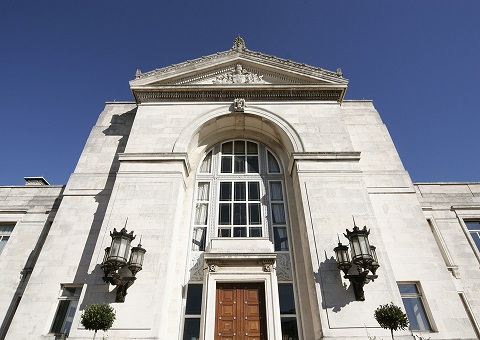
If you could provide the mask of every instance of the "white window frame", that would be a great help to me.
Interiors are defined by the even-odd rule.
[[[58,298],[58,301],[55,310],[54,316],[49,329],[49,333],[58,335],[67,334],[70,332],[73,325],[73,321],[75,316],[78,311],[80,298],[83,290],[83,284],[62,284],[61,287]],[[53,328],[56,321],[60,306],[62,301],[75,301],[78,303],[75,307],[75,311],[72,317],[72,323],[69,329],[68,333],[64,333],[60,332],[60,333],[54,331]],[[63,296],[63,292],[65,288],[71,288],[80,289],[79,294],[74,296]],[[61,330],[65,328],[65,324],[68,318],[68,312],[70,309],[70,303],[62,322]]]
[[[201,333],[202,323],[202,313],[200,314],[187,314],[186,307],[187,309],[188,299],[188,290],[190,289],[189,285],[198,285],[202,286],[201,307],[200,306],[201,311],[204,310],[204,303],[203,298],[204,294],[205,286],[203,282],[193,281],[195,282],[189,282],[186,286],[185,284],[184,291],[185,291],[183,304],[184,312],[184,316],[182,320],[181,329],[181,338],[179,339],[183,339],[184,335],[186,319],[196,319],[200,322],[199,331],[199,337]]]
[[[423,290],[420,282],[412,281],[403,281],[401,282],[397,282],[397,285],[403,285],[401,284],[410,285],[415,285],[419,294],[410,294],[402,295],[399,290],[400,295],[402,300],[403,305],[403,298],[415,297],[419,299],[423,307],[425,316],[429,324],[430,328],[429,330],[413,330],[409,328],[412,332],[416,332],[429,333],[436,332],[436,326],[434,322],[433,316],[429,307]],[[406,310],[405,306],[404,307]],[[410,318],[409,321],[410,323]]]
[[[0,222],[0,227],[11,227],[11,230],[9,231],[1,231],[0,229],[0,241],[6,239],[5,243],[3,247],[4,248],[0,248],[0,256],[7,247],[9,242],[8,242],[12,235],[15,228],[16,223],[12,222]]]
[[[478,251],[480,251],[480,245],[477,245],[474,240],[472,236],[472,232],[474,232],[478,234],[480,234],[480,218],[475,218],[473,219],[463,219],[463,222],[470,238],[472,247],[473,247]],[[475,222],[479,223],[479,225],[478,230],[471,230],[469,229],[467,223],[469,222]]]
[[[473,252],[479,263],[480,263],[480,251],[477,247],[465,223],[465,220],[471,220],[480,221],[480,207],[468,207],[470,206],[464,207],[452,206],[452,209],[455,213],[462,229]]]

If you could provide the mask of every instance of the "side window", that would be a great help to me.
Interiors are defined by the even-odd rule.
[[[285,211],[283,190],[281,181],[270,181],[269,184],[270,199],[271,211],[271,216],[273,229],[274,243],[275,251],[288,251],[289,249],[287,232]]]
[[[187,294],[185,316],[183,338],[185,340],[199,340],[200,328],[201,309],[203,284],[189,284],[187,289]]]
[[[57,334],[68,334],[70,331],[75,313],[77,308],[82,288],[81,286],[62,286],[62,291],[60,296],[58,305],[54,320],[52,324],[50,332]]]
[[[278,288],[279,300],[281,319],[282,339],[296,340],[299,339],[298,334],[296,314],[295,303],[292,283],[278,283]]]
[[[480,221],[464,221],[469,233],[473,240],[479,252],[480,250]]]
[[[14,224],[2,224],[4,223],[0,224],[0,254],[1,254],[7,243],[13,230],[14,226]]]
[[[198,182],[197,187],[196,203],[195,210],[194,223],[194,227],[192,243],[192,250],[197,251],[203,251],[205,250],[208,219],[209,206],[210,202],[210,182]]]
[[[398,286],[407,315],[410,324],[409,328],[414,331],[431,331],[432,329],[425,310],[421,294],[416,283],[398,283]]]

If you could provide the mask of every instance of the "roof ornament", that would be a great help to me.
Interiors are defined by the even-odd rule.
[[[135,74],[135,78],[137,79],[141,77],[142,73],[140,69],[137,69]]]
[[[241,35],[238,35],[235,39],[232,48],[234,50],[240,51],[246,49],[245,43],[244,39],[239,36]]]
[[[336,75],[342,77],[343,75],[341,68],[337,68],[336,73]]]

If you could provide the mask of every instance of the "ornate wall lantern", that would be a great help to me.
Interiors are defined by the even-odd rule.
[[[365,299],[363,288],[364,285],[377,278],[376,271],[379,267],[378,260],[376,254],[376,248],[370,245],[368,238],[370,231],[364,226],[362,230],[356,226],[354,221],[353,231],[346,230],[346,234],[344,235],[349,241],[351,256],[351,260],[350,260],[348,251],[349,247],[342,244],[339,239],[338,246],[334,248],[339,269],[344,272],[344,278],[349,279],[354,289],[355,297],[357,301],[364,301]],[[356,266],[358,274],[347,274],[352,266]],[[373,273],[369,276],[369,272]]]
[[[124,302],[127,293],[127,289],[133,284],[136,279],[135,275],[142,269],[144,257],[146,250],[142,247],[140,243],[135,247],[130,250],[130,244],[135,238],[132,230],[129,234],[124,226],[120,232],[115,229],[110,234],[112,241],[110,247],[105,248],[105,252],[103,261],[101,267],[105,275],[103,278],[104,282],[117,286],[116,298],[116,302]],[[130,252],[130,258],[128,257]]]

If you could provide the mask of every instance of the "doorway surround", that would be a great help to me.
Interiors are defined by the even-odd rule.
[[[265,303],[267,340],[275,340],[281,338],[280,310],[278,296],[278,284],[275,270],[276,256],[272,242],[267,238],[213,238],[204,254],[206,273],[204,277],[204,288],[203,301],[204,311],[201,326],[201,339],[215,339],[216,296],[217,286],[224,283],[261,283],[265,288]]]

